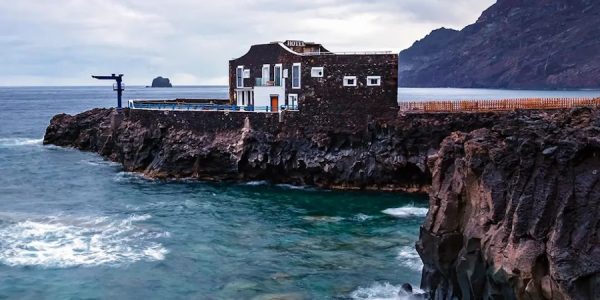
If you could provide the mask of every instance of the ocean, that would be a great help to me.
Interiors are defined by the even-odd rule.
[[[427,198],[412,195],[368,192],[343,192],[257,182],[223,184],[189,181],[158,181],[145,179],[136,174],[124,172],[119,165],[104,160],[96,154],[42,145],[43,134],[52,116],[63,112],[72,114],[96,107],[112,107],[116,102],[114,92],[108,87],[0,87],[0,299],[274,299],[395,299],[401,284],[407,282],[418,287],[422,264],[414,248],[427,208]],[[540,97],[600,96],[599,91],[540,92],[444,89],[400,89],[400,100],[488,98],[501,94],[503,98],[528,97],[532,93]],[[187,87],[168,89],[149,89],[141,87],[128,87],[124,99],[223,98],[227,96],[227,87]]]

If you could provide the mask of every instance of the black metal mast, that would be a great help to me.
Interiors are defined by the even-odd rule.
[[[122,80],[123,74],[119,74],[119,75],[112,74],[111,76],[96,76],[92,75],[92,78],[100,80],[116,80],[116,85],[113,85],[113,90],[117,91],[117,98],[118,102],[117,104],[117,108],[122,108],[122,94],[124,90],[122,83]]]

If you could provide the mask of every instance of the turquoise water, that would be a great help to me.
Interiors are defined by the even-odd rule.
[[[115,102],[111,88],[0,88],[0,274],[0,299],[269,299],[281,293],[291,299],[372,299],[379,297],[393,300],[400,284],[408,282],[418,285],[421,263],[413,247],[418,235],[418,227],[425,215],[426,199],[413,196],[379,193],[336,192],[289,186],[273,186],[263,182],[239,184],[216,184],[196,182],[166,182],[146,180],[134,174],[126,173],[118,166],[90,153],[41,145],[41,139],[50,118],[58,112],[76,113],[93,107],[109,107]],[[225,87],[164,89],[129,88],[126,98],[218,97],[226,94]]]
[[[239,184],[216,184],[196,182],[171,182],[151,181],[123,171],[120,167],[93,154],[41,145],[41,139],[50,118],[59,112],[76,113],[95,107],[110,107],[116,102],[111,87],[33,87],[29,88],[0,88],[0,299],[266,299],[284,295],[291,299],[395,299],[400,285],[405,282],[419,284],[421,263],[414,249],[419,227],[426,213],[426,198],[406,195],[378,193],[336,192],[289,186],[273,186],[263,182]],[[155,89],[129,87],[124,98],[221,98],[227,95],[226,87]],[[458,98],[503,95],[519,95],[519,91],[427,89],[400,89],[400,98],[411,100],[454,97]],[[598,95],[598,91],[568,92],[570,96]],[[536,92],[545,97],[550,93],[563,97],[563,92]]]

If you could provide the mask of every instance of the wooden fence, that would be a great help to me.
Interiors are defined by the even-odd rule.
[[[600,107],[600,98],[526,98],[524,99],[483,100],[434,101],[402,102],[399,105],[401,111],[406,112],[476,112],[499,111],[507,111],[521,109],[535,110],[564,109],[579,107]]]

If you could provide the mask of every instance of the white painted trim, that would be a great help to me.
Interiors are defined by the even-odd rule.
[[[324,67],[312,67],[311,70],[311,77],[314,78],[320,78],[324,77]]]
[[[288,105],[294,106],[295,105],[297,109],[298,105],[298,94],[288,94]],[[295,97],[295,104],[292,100],[292,97]]]
[[[301,63],[293,63],[292,70],[292,89],[301,89],[302,83],[301,84],[302,78],[301,67]],[[296,86],[294,86],[294,67],[298,67],[298,85]]]
[[[243,88],[244,86],[244,66],[237,66],[236,71],[236,88]],[[238,80],[238,72],[240,72],[239,74],[241,78],[241,86],[240,83]]]
[[[367,86],[381,86],[381,76],[367,76]],[[378,81],[377,82],[376,84],[372,84],[370,81],[374,79]]]
[[[275,64],[274,68],[273,79],[273,80],[276,84],[276,76],[275,71],[278,67],[279,68],[279,72],[280,86],[284,86],[283,67],[283,65],[281,64]]]
[[[357,85],[357,77],[355,76],[344,76],[343,81],[343,86],[348,87],[356,87]],[[354,82],[353,84],[349,84],[348,80],[353,80]]]
[[[271,66],[268,64],[264,64],[262,68],[261,76],[262,78],[262,82],[263,86],[266,86],[268,81],[270,81],[271,77]],[[268,76],[269,77],[265,78],[265,70],[267,70],[266,73]]]

